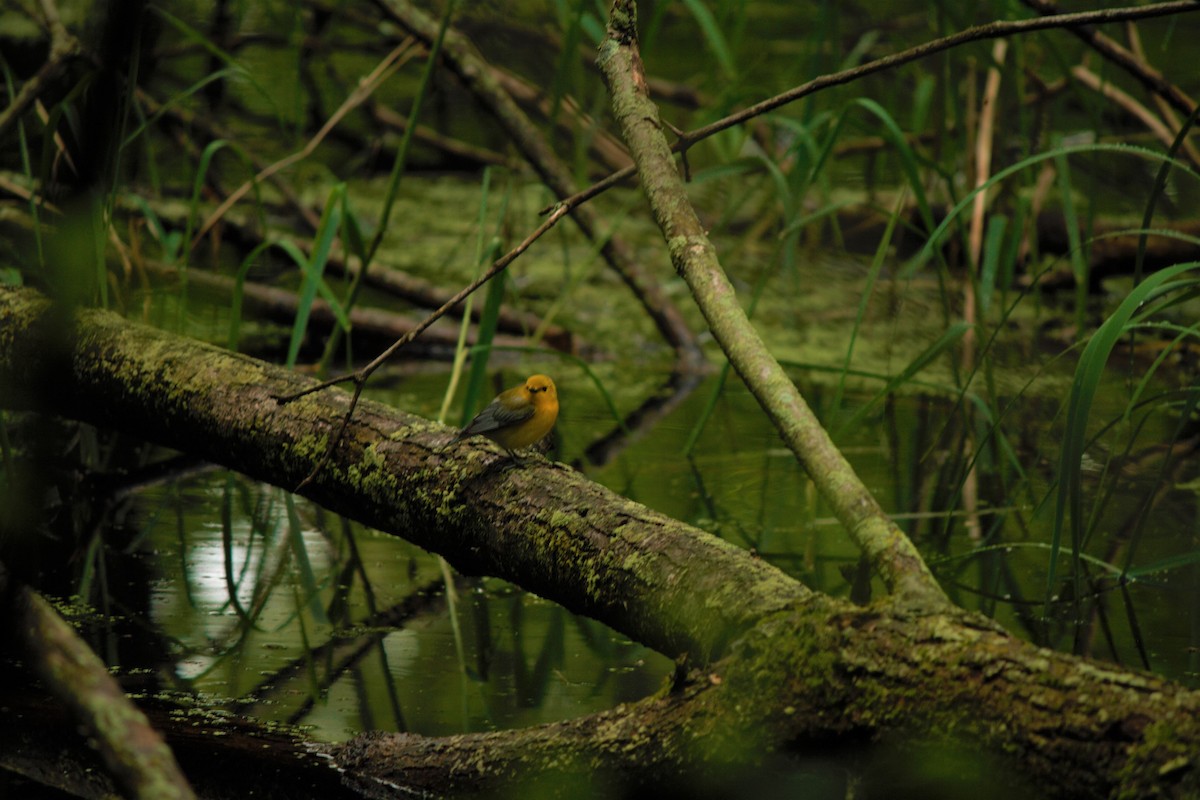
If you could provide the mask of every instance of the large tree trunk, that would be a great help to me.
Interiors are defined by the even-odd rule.
[[[769,751],[805,752],[814,742],[921,741],[950,737],[984,747],[1051,796],[1194,796],[1200,792],[1200,695],[1157,677],[1035,648],[967,612],[884,602],[864,609],[816,593],[746,552],[598,487],[564,466],[537,461],[521,469],[504,469],[496,448],[464,444],[442,451],[449,430],[379,404],[362,403],[344,438],[305,494],[331,509],[440,553],[463,571],[501,576],[673,656],[687,655],[672,687],[662,695],[585,718],[531,729],[437,739],[375,735],[332,750],[353,779],[382,790],[374,778],[447,791],[472,791],[534,776],[601,770],[648,780],[683,774],[719,760],[752,761]],[[273,366],[93,311],[65,312],[27,290],[0,289],[0,403],[11,408],[31,408],[122,429],[285,487],[294,487],[319,462],[348,399],[333,389],[282,406],[276,399],[309,384],[307,379]]]

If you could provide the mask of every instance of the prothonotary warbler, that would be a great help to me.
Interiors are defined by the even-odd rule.
[[[503,447],[514,460],[519,460],[514,451],[531,445],[541,440],[554,426],[559,408],[555,384],[547,375],[536,374],[530,377],[521,385],[502,392],[450,441],[448,445],[475,435],[483,435]]]

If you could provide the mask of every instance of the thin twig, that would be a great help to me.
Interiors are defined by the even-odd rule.
[[[446,35],[444,63],[494,117],[517,149],[557,197],[575,196],[575,182],[572,170],[560,159],[540,128],[531,121],[501,84],[492,67],[468,38],[454,30]],[[696,335],[655,276],[639,262],[632,247],[622,238],[611,233],[614,227],[606,223],[597,210],[578,199],[566,203],[574,222],[589,240],[597,244],[602,257],[628,287],[651,319],[662,337],[675,351],[679,369],[704,370],[706,363]],[[378,4],[411,32],[428,41],[433,34],[433,21],[411,0],[375,0]]]
[[[702,127],[686,133],[670,146],[673,152],[680,152],[709,137],[827,88],[849,83],[871,74],[906,64],[970,42],[1000,38],[1047,29],[1065,27],[1080,36],[1080,26],[1165,16],[1200,10],[1200,4],[1192,0],[1177,0],[1153,5],[1054,15],[1015,21],[998,21],[978,26],[889,55],[856,67],[822,76]],[[630,167],[614,173],[563,201],[575,205],[586,202],[617,184],[634,177],[637,168]],[[1192,113],[1186,97],[1154,70],[1140,72],[1148,85],[1162,85],[1165,96],[1185,114]],[[1022,0],[1036,8],[1050,5],[1037,0]],[[547,206],[541,213],[549,213],[555,206]],[[1126,52],[1139,67],[1144,67]]]
[[[191,132],[197,131],[203,134],[209,142],[219,140],[235,141],[236,134],[221,127],[207,115],[195,113],[175,104],[161,102],[152,96],[145,89],[137,88],[137,99],[153,115],[166,115],[182,124],[177,128]],[[295,188],[277,171],[263,178],[270,182],[285,203],[297,213],[300,223],[315,231],[319,225],[319,210],[315,212],[303,202]],[[271,166],[249,148],[244,148],[246,159],[253,168],[263,174]],[[177,133],[177,139],[183,147],[187,148],[190,155],[198,160],[201,150],[188,136]],[[210,173],[210,180],[215,182]]]
[[[1158,115],[1135,98],[1112,83],[1102,78],[1083,64],[1072,67],[1070,71],[1073,78],[1084,86],[1096,92],[1137,119],[1157,139],[1166,147],[1170,147],[1174,142],[1176,135]],[[1184,144],[1190,160],[1194,163],[1200,165],[1195,148],[1189,147],[1190,142]],[[1170,106],[1164,106],[1162,110],[1170,114]],[[1177,131],[1179,120],[1173,120]]]
[[[1169,103],[1161,94],[1154,93],[1153,99],[1166,125],[1173,131],[1179,131],[1182,124]],[[1137,26],[1132,22],[1126,22],[1126,32],[1131,50],[1137,58],[1146,64],[1150,63],[1144,51]],[[1200,151],[1192,141],[1186,140],[1180,145],[1193,165],[1200,166]],[[1173,134],[1164,141],[1169,148],[1174,142]]]
[[[1120,66],[1149,89],[1160,96],[1179,112],[1187,116],[1191,115],[1196,106],[1196,102],[1175,85],[1166,80],[1162,73],[1151,66],[1111,38],[1088,27],[1083,27],[1088,23],[1078,23],[1066,26],[1075,35],[1112,62]],[[1039,13],[1049,15],[1057,14],[1058,6],[1048,0],[1021,0],[1025,5]],[[1192,1],[1181,3],[1167,3],[1154,6],[1146,6],[1143,10],[1155,10],[1169,6],[1180,5],[1184,7],[1167,13],[1175,13],[1200,10],[1200,3]],[[1135,14],[1115,19],[1107,19],[1102,21],[1124,21],[1141,18]],[[1069,17],[1074,15],[1043,16],[1044,20]],[[1122,12],[1134,9],[1113,9]],[[1157,13],[1149,16],[1161,16]]]
[[[61,22],[55,4],[49,0],[42,0],[41,5],[45,25],[49,32],[51,41],[49,54],[46,60],[34,75],[16,92],[8,106],[0,114],[0,139],[4,138],[9,128],[41,95],[65,69],[68,63],[82,52],[82,47],[78,39],[69,33]]]
[[[266,167],[228,196],[208,218],[195,235],[189,245],[189,250],[194,249],[208,232],[228,211],[235,204],[256,185],[283,169],[309,156],[343,118],[353,109],[364,102],[386,79],[402,66],[401,56],[410,56],[414,51],[414,39],[410,36],[392,50],[368,75],[361,79],[358,85],[315,135],[309,139],[302,149]]]
[[[609,19],[608,36],[601,45],[598,62],[611,95],[613,112],[638,166],[649,205],[666,242],[675,269],[688,286],[717,343],[808,474],[824,501],[828,502],[896,598],[932,609],[948,607],[949,601],[912,542],[890,520],[827,433],[791,379],[765,345],[742,308],[703,225],[689,199],[658,121],[658,109],[649,98],[637,42],[633,0],[617,0]]]
[[[290,395],[275,397],[281,406],[307,395],[344,382],[354,381],[355,389],[349,408],[323,456],[311,472],[293,491],[298,492],[310,483],[325,465],[342,437],[352,417],[366,382],[370,375],[400,349],[413,340],[431,325],[490,279],[501,272],[570,211],[570,205],[562,204],[515,248],[493,263],[487,271],[447,301],[407,334],[400,338],[369,363],[358,370],[332,378]]]

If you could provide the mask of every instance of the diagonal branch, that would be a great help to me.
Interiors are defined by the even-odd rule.
[[[368,100],[378,87],[400,68],[413,53],[412,40],[408,39],[398,45],[367,75],[362,78],[357,86],[322,126],[319,131],[310,138],[301,149],[263,168],[234,191],[213,211],[192,238],[189,244],[189,251],[196,248],[206,235],[237,202],[256,186],[287,167],[308,158],[341,121],[355,108]]]
[[[5,636],[57,700],[66,707],[103,758],[105,764],[127,796],[141,800],[187,800],[195,796],[171,751],[143,714],[127,697],[104,663],[42,596],[17,580],[0,563],[0,605],[4,618]]]
[[[82,53],[82,46],[78,39],[69,33],[61,21],[55,4],[49,0],[42,0],[42,10],[45,24],[49,31],[51,39],[49,56],[34,76],[24,83],[15,94],[6,108],[0,112],[0,140],[5,137],[9,129],[21,116],[63,73],[71,61]]]
[[[977,26],[894,53],[852,68],[823,75],[695,130],[684,132],[672,146],[672,152],[681,152],[700,141],[828,88],[847,84],[872,74],[901,66],[971,42],[1008,37],[1043,30],[1066,27],[1080,35],[1083,26],[1166,16],[1200,10],[1200,4],[1192,0],[1177,0],[1152,5],[1053,15],[1038,18],[1012,21],[997,21]],[[563,201],[572,204],[583,203],[634,176],[637,171],[634,165],[613,173]],[[1138,76],[1146,83],[1162,82],[1164,91],[1180,92],[1152,71]],[[1187,114],[1191,113],[1187,97],[1178,97],[1171,102]],[[542,210],[546,214],[553,206]],[[1031,4],[1039,0],[1025,0]]]
[[[131,431],[134,435],[194,454],[288,489],[313,474],[301,493],[331,510],[406,539],[444,557],[463,574],[486,574],[510,580],[672,656],[687,652],[696,664],[721,656],[732,640],[767,614],[812,595],[805,587],[744,550],[612,493],[571,469],[535,457],[524,469],[505,469],[495,451],[471,448],[469,455],[442,455],[450,429],[363,398],[351,419],[345,414],[352,398],[345,392],[331,391],[280,404],[276,399],[314,385],[312,379],[253,359],[125,321],[107,312],[80,311],[74,320],[34,292],[0,287],[0,407],[32,408]],[[344,429],[335,447],[329,442]]]
[[[351,401],[335,434],[330,440],[325,456],[314,466],[312,470],[294,490],[298,492],[312,482],[339,444],[349,424],[367,381],[372,374],[398,351],[418,337],[431,325],[464,300],[481,286],[502,271],[559,221],[570,210],[564,205],[555,211],[515,248],[492,264],[490,268],[444,303],[406,334],[398,339],[369,363],[354,372],[332,378],[296,392],[278,396],[277,400],[282,405],[326,388],[352,380],[355,386]]]
[[[446,65],[493,116],[546,185],[560,198],[571,196],[576,191],[571,170],[558,156],[546,138],[505,89],[492,67],[476,50],[470,40],[457,31],[448,30],[442,57]],[[704,357],[696,336],[655,277],[640,265],[632,247],[615,235],[604,236],[603,232],[612,228],[595,209],[575,198],[556,204],[570,210],[571,218],[589,240],[600,243],[601,255],[633,293],[651,318],[664,340],[676,351],[677,371],[704,371]],[[380,7],[413,34],[428,42],[434,32],[434,21],[409,0],[376,0]]]
[[[655,217],[664,236],[676,271],[687,283],[714,336],[737,371],[861,550],[867,555],[894,596],[938,607],[949,603],[915,547],[891,521],[839,451],[783,369],[772,356],[746,316],[689,199],[658,121],[658,110],[650,99],[636,37],[636,11],[632,0],[616,0],[610,19],[608,37],[602,44],[598,61],[612,96],[614,114],[635,159],[641,181]]]
[[[1196,102],[1177,86],[1166,80],[1162,73],[1152,67],[1132,52],[1107,36],[1082,23],[1072,23],[1065,25],[1069,31],[1112,62],[1118,65],[1152,92],[1161,97],[1173,108],[1189,117],[1195,110]],[[1060,15],[1058,5],[1050,0],[1021,0],[1025,5],[1043,15],[1042,19],[1049,19],[1070,17],[1075,15]],[[1200,3],[1188,2],[1181,11],[1200,11]],[[1125,19],[1135,19],[1139,17],[1128,17]],[[1106,19],[1102,21],[1116,21]]]

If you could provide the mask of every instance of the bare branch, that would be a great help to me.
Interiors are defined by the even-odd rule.
[[[946,597],[913,544],[887,516],[827,434],[788,375],[770,353],[748,319],[716,255],[716,251],[689,200],[684,183],[676,169],[658,119],[657,109],[650,99],[637,44],[633,0],[619,0],[613,5],[608,36],[601,46],[598,61],[612,96],[613,110],[637,164],[641,182],[668,247],[675,269],[688,285],[713,334],[729,360],[807,472],[820,493],[897,598],[935,608],[949,605]]]
[[[1065,27],[1081,26],[1166,16],[1200,10],[1200,5],[1192,0],[1178,0],[1153,5],[1049,16],[1035,19],[994,22],[978,26],[895,53],[856,67],[824,75],[705,126],[685,133],[671,147],[672,152],[680,152],[709,137],[830,87],[847,84],[866,76],[909,63],[970,42],[1007,37],[1040,30]],[[582,203],[635,176],[636,168],[632,166],[616,172],[565,200],[573,204]],[[1184,98],[1175,98],[1183,103],[1180,110],[1189,115],[1194,104]],[[1170,85],[1161,80],[1165,92]],[[1147,74],[1147,81],[1153,82],[1153,75]],[[553,206],[542,210],[546,214]]]

